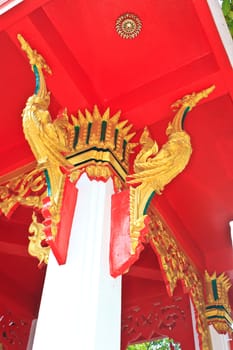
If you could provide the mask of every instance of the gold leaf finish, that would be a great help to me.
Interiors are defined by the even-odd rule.
[[[0,209],[3,214],[9,216],[19,204],[30,206],[41,212],[39,222],[34,211],[33,216],[33,221],[30,227],[30,238],[29,251],[31,255],[37,256],[40,262],[47,262],[49,248],[39,243],[45,241],[45,228],[48,236],[55,239],[61,218],[61,212],[64,190],[64,185],[67,178],[72,182],[76,182],[85,170],[91,179],[106,181],[109,177],[113,178],[116,192],[124,185],[129,167],[129,156],[135,146],[130,140],[135,134],[129,132],[132,127],[127,121],[120,121],[120,111],[111,116],[109,107],[102,115],[96,105],[92,112],[85,110],[85,114],[78,110],[77,116],[68,116],[66,109],[55,118],[51,117],[49,110],[50,100],[50,94],[47,89],[43,71],[52,73],[45,60],[37,51],[32,49],[27,41],[19,34],[18,39],[29,60],[30,64],[35,76],[36,85],[34,94],[28,98],[22,116],[24,135],[38,163],[28,172],[24,171],[0,183]],[[51,224],[45,227],[45,220]]]
[[[46,242],[46,237],[44,231],[44,225],[37,221],[37,218],[35,213],[33,213],[32,218],[32,222],[29,228],[29,234],[30,232],[29,239],[29,244],[28,248],[29,254],[38,258],[39,260],[39,264],[46,263],[47,265],[48,261],[50,249],[49,246],[43,246],[42,243],[43,241]]]
[[[169,295],[172,296],[178,281],[181,281],[183,286],[184,292],[188,293],[194,305],[197,328],[201,350],[211,350],[211,345],[207,322],[205,315],[205,303],[204,292],[201,278],[196,268],[181,248],[161,216],[154,208],[150,207],[151,224],[150,225],[150,232],[148,236],[148,240],[156,253],[159,260],[160,265],[165,281],[167,289]]]
[[[227,332],[231,334],[233,331],[233,321],[231,308],[228,295],[229,289],[232,287],[229,277],[223,273],[218,276],[215,271],[211,276],[206,270],[205,274],[206,296],[206,315],[208,323],[213,325],[217,332],[222,333],[227,333]]]
[[[130,186],[130,220],[131,230],[132,252],[135,253],[135,236],[140,237],[137,227],[142,231],[143,223],[147,221],[147,209],[151,200],[155,194],[160,194],[166,185],[171,182],[174,178],[184,170],[188,163],[192,152],[190,137],[183,129],[183,125],[184,119],[189,110],[193,108],[202,98],[207,96],[215,87],[212,87],[201,92],[188,95],[172,105],[179,108],[172,122],[168,126],[166,132],[168,136],[168,142],[162,146],[160,150],[156,142],[151,137],[147,128],[145,128],[140,138],[141,150],[135,158],[134,167],[135,174],[128,176],[128,183]]]

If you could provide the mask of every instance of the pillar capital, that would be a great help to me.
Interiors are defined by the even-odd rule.
[[[231,334],[233,331],[233,321],[231,309],[228,296],[228,292],[232,285],[228,276],[224,273],[217,275],[215,271],[212,275],[205,271],[206,301],[206,316],[208,324],[213,326],[218,333],[227,333]]]

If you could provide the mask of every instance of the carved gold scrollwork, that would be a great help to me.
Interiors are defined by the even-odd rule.
[[[0,186],[0,211],[5,215],[9,217],[17,207],[19,205],[31,207],[35,209],[39,212],[42,210],[43,204],[43,199],[47,196],[47,191],[46,180],[43,172],[39,169],[35,169],[27,173],[23,173],[14,177],[14,176],[6,182]],[[45,240],[45,235],[42,229],[43,228],[43,224],[36,221],[36,215],[33,211],[32,219],[33,221],[29,229],[30,234],[29,237],[29,243],[28,250],[31,255],[38,257],[40,263],[47,262],[48,256],[49,248],[41,245],[41,241]]]
[[[149,234],[148,239],[158,258],[162,272],[163,273],[167,289],[169,295],[172,296],[178,281],[181,281],[185,292],[189,294],[194,306],[196,319],[196,323],[201,349],[206,350],[211,350],[211,345],[207,323],[205,316],[205,304],[204,291],[201,278],[197,270],[190,260],[185,254],[177,242],[172,233],[165,224],[162,218],[154,208],[150,207],[150,213],[152,225],[150,225],[151,230]]]
[[[21,174],[20,176],[14,177],[5,183],[0,186],[0,209],[2,213],[6,216],[10,216],[13,211],[18,204],[40,208],[42,207],[42,201],[44,193],[46,188],[44,175],[41,171],[37,169],[25,174]]]
[[[29,235],[29,243],[28,250],[30,254],[31,255],[37,257],[39,260],[39,264],[46,263],[47,265],[48,261],[50,248],[47,244],[45,246],[41,245],[46,242],[46,237],[44,231],[44,225],[37,221],[37,217],[34,211],[32,217],[32,222],[29,228],[29,233],[32,235]]]

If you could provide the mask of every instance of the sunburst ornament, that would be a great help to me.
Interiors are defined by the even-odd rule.
[[[133,39],[138,36],[142,28],[142,23],[140,19],[137,15],[130,13],[125,13],[117,18],[116,23],[116,30],[119,35],[120,36],[125,39]]]

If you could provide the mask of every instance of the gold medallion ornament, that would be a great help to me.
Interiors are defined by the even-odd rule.
[[[138,36],[142,28],[142,23],[140,19],[137,15],[131,13],[127,13],[122,15],[116,20],[116,30],[119,35],[120,36],[125,39],[133,39]]]

